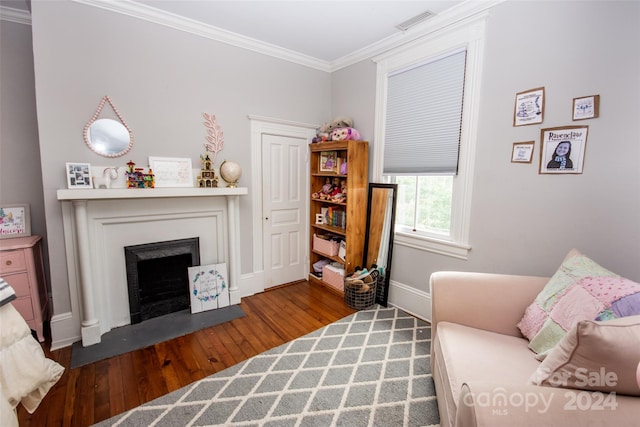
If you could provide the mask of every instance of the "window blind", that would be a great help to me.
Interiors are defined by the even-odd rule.
[[[457,174],[464,82],[466,51],[460,51],[453,54],[389,75],[388,82],[385,129],[383,174],[390,175]]]

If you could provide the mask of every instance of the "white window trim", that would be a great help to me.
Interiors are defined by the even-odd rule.
[[[437,57],[463,47],[467,51],[461,139],[459,158],[459,172],[454,181],[450,239],[438,239],[429,237],[396,232],[393,243],[405,246],[462,259],[467,259],[471,247],[469,243],[470,219],[479,109],[480,87],[483,57],[486,11],[439,29],[426,36],[374,58],[377,65],[376,111],[372,172],[372,182],[383,182],[384,138],[384,114],[386,110],[387,84],[389,74],[413,64]]]

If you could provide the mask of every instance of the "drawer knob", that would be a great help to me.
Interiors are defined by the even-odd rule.
[[[7,266],[9,266],[13,263],[12,262],[11,260],[7,260],[6,263]]]

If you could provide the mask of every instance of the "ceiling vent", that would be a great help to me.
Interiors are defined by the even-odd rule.
[[[414,26],[418,24],[423,22],[435,14],[428,10],[424,12],[411,18],[395,26],[399,29],[402,31],[405,31]]]

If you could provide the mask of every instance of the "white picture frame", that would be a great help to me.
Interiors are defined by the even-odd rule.
[[[28,204],[9,204],[7,205],[0,205],[0,239],[5,239],[31,236],[30,207]]]
[[[149,156],[149,166],[154,175],[154,186],[157,188],[188,187],[193,187],[194,183],[192,166],[192,162],[191,158],[160,157],[153,156]]]
[[[90,163],[86,163],[66,162],[66,172],[67,184],[69,189],[89,189],[93,188],[93,182],[91,172],[91,167]]]
[[[192,314],[219,308],[225,307],[230,305],[229,289],[226,263],[212,264],[190,267],[188,269],[191,309]]]
[[[573,99],[573,113],[572,120],[575,121],[590,119],[599,117],[599,113],[600,95],[591,95],[589,96],[581,97]]]

